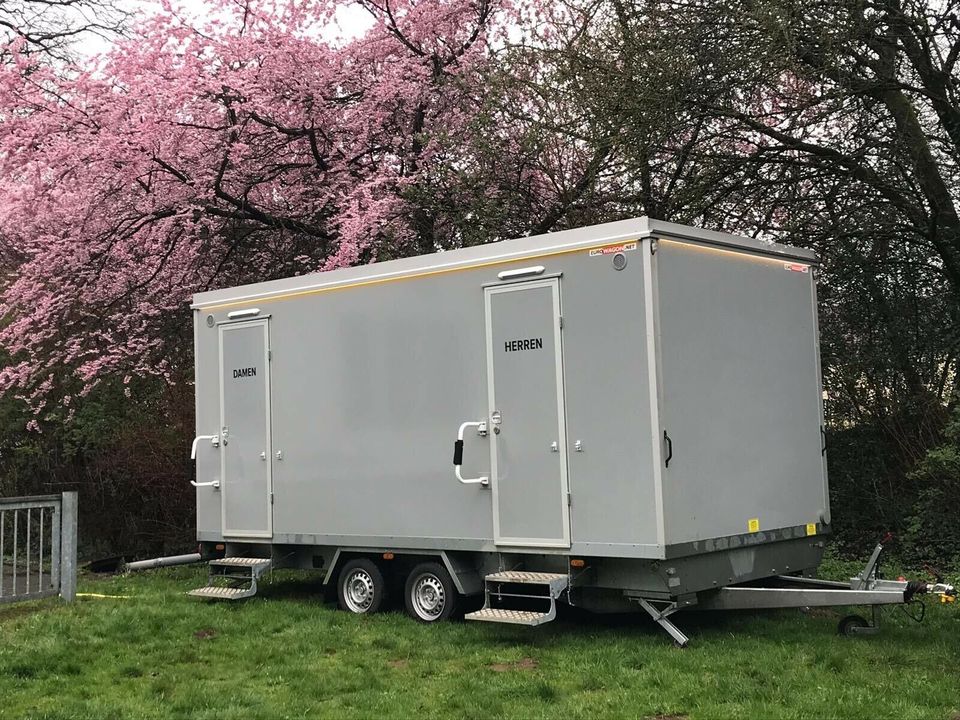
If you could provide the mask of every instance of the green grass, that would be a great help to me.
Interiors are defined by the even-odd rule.
[[[840,638],[834,632],[840,613],[790,611],[750,614],[680,614],[676,620],[694,640],[687,650],[674,649],[666,635],[643,618],[567,618],[538,629],[455,622],[427,628],[395,612],[360,618],[323,604],[317,581],[290,574],[277,575],[255,599],[237,604],[198,602],[182,594],[204,582],[204,568],[182,568],[107,579],[82,579],[80,591],[129,596],[128,600],[83,598],[71,606],[52,601],[0,607],[0,718],[163,718],[538,717],[561,718],[629,717],[750,718],[960,718],[960,606],[930,605],[925,623],[917,625],[895,609],[885,612],[883,632],[874,637]]]

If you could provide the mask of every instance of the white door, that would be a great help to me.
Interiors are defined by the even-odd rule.
[[[220,338],[221,442],[221,469],[224,537],[272,537],[272,495],[269,342],[268,319],[221,325],[219,331]]]
[[[496,544],[544,547],[570,547],[562,361],[559,278],[485,288],[489,412],[495,432],[491,433],[491,477],[494,535]]]

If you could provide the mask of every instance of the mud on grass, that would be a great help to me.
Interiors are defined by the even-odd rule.
[[[346,614],[325,603],[317,581],[279,572],[253,600],[235,604],[208,604],[185,597],[182,592],[205,583],[204,567],[171,569],[103,580],[81,579],[81,592],[130,596],[126,599],[85,598],[70,606],[47,600],[0,611],[0,718],[282,718],[489,717],[790,718],[956,718],[960,712],[960,607],[931,605],[925,623],[919,626],[897,611],[886,611],[883,632],[873,637],[837,638],[835,614],[801,612],[680,614],[676,620],[694,640],[690,648],[678,651],[663,632],[641,617],[594,618],[569,614],[540,629],[454,622],[429,628],[393,611],[366,618]]]

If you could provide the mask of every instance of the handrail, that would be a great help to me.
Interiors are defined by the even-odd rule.
[[[455,443],[454,456],[455,477],[461,484],[479,484],[486,487],[489,483],[489,476],[479,476],[475,478],[463,478],[461,472],[463,456],[463,447],[464,431],[470,427],[477,427],[477,434],[483,437],[487,435],[487,425],[485,421],[468,421],[461,424],[458,431],[457,439]]]
[[[201,435],[194,438],[191,450],[191,460],[196,460],[196,455],[198,442],[201,440],[210,439],[213,447],[219,447],[219,433],[214,435]]]

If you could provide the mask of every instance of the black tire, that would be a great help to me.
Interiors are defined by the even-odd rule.
[[[837,630],[839,635],[844,636],[857,636],[857,629],[865,628],[869,627],[869,622],[861,616],[857,615],[850,615],[841,619],[838,624]]]
[[[359,558],[351,561],[344,565],[338,576],[337,587],[338,604],[341,609],[357,614],[370,614],[378,611],[384,603],[387,593],[387,585],[382,573],[374,562],[366,558]]]
[[[404,596],[405,606],[408,615],[417,621],[429,624],[449,619],[456,611],[460,597],[452,578],[444,566],[435,562],[428,562],[417,565],[410,573],[405,584]]]

